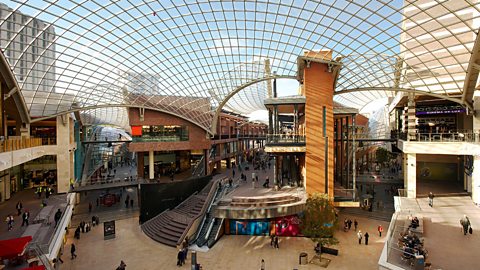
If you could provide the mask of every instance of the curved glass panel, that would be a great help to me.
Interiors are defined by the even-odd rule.
[[[80,2],[71,0],[45,1],[40,0],[30,1],[5,0],[0,6],[0,47],[7,58],[18,81],[32,116],[49,116],[74,110],[118,105],[149,108],[178,115],[209,129],[212,122],[212,112],[237,89],[271,75],[275,72],[278,76],[295,77],[297,70],[297,58],[306,51],[333,50],[333,58],[344,63],[338,79],[337,92],[362,89],[364,91],[339,95],[336,100],[346,105],[360,108],[372,100],[391,95],[391,90],[403,88],[451,96],[462,94],[466,71],[480,24],[478,2],[468,0],[434,1],[429,0],[357,1],[336,0],[328,1],[181,1],[120,0],[116,1],[89,0]],[[242,113],[258,110],[267,91],[264,83],[243,89],[240,95],[229,100],[226,108]],[[265,69],[265,59],[270,63]]]

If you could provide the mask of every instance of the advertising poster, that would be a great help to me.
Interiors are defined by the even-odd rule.
[[[300,229],[300,220],[297,215],[293,215],[291,216],[281,217],[275,219],[275,234],[279,236],[301,236]]]
[[[230,234],[235,235],[269,235],[270,229],[270,222],[267,220],[230,220]]]
[[[110,221],[104,222],[104,238],[105,240],[115,238],[115,220]]]

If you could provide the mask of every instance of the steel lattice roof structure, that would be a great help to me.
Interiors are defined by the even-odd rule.
[[[30,122],[75,111],[107,112],[101,108],[122,107],[136,107],[158,110],[184,118],[213,133],[216,122],[215,113],[223,108],[243,114],[264,108],[263,101],[267,94],[269,81],[274,78],[297,78],[297,60],[307,51],[332,50],[334,62],[341,65],[335,89],[335,101],[347,106],[361,108],[373,100],[394,96],[400,93],[426,94],[451,100],[470,108],[478,76],[478,31],[480,24],[480,5],[477,0],[420,0],[389,1],[377,0],[346,1],[342,0],[315,1],[301,0],[218,1],[98,0],[32,0],[28,1],[2,0],[0,19],[0,47],[16,81],[10,92],[20,94]]]

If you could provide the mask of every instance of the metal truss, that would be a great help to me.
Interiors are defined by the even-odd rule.
[[[180,116],[208,130],[213,130],[215,113],[223,108],[243,114],[262,109],[269,78],[294,78],[297,74],[297,58],[307,51],[333,50],[333,59],[341,59],[342,66],[338,77],[335,100],[347,106],[361,108],[373,100],[394,96],[400,89],[458,100],[465,105],[469,104],[477,77],[478,71],[471,59],[480,24],[480,4],[471,0],[434,1],[430,0],[369,0],[353,1],[339,0],[323,1],[269,0],[247,1],[193,1],[123,0],[111,1],[89,0],[28,1],[4,0],[0,6],[0,47],[14,73],[31,116],[41,118],[84,109],[111,107],[141,107],[150,108]],[[117,121],[118,111],[101,109],[85,112],[86,121],[104,123]],[[124,126],[124,119],[116,124]]]

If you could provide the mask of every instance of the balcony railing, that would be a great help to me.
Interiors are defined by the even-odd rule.
[[[188,141],[188,135],[184,136],[144,136],[146,135],[139,137],[132,137],[132,142],[173,142]]]
[[[305,145],[305,136],[303,135],[298,135],[294,134],[290,135],[284,134],[269,134],[267,135],[266,136],[266,144],[269,145]]]
[[[7,152],[19,150],[34,147],[45,145],[52,145],[56,143],[56,140],[53,138],[29,138],[21,137],[17,136],[19,137],[10,137],[5,140],[1,141],[0,142],[0,152]]]
[[[480,143],[480,130],[466,130],[464,131],[454,131],[442,133],[417,133],[408,135],[408,133],[400,133],[398,138],[406,141],[409,136],[411,141],[424,142],[475,142]]]

